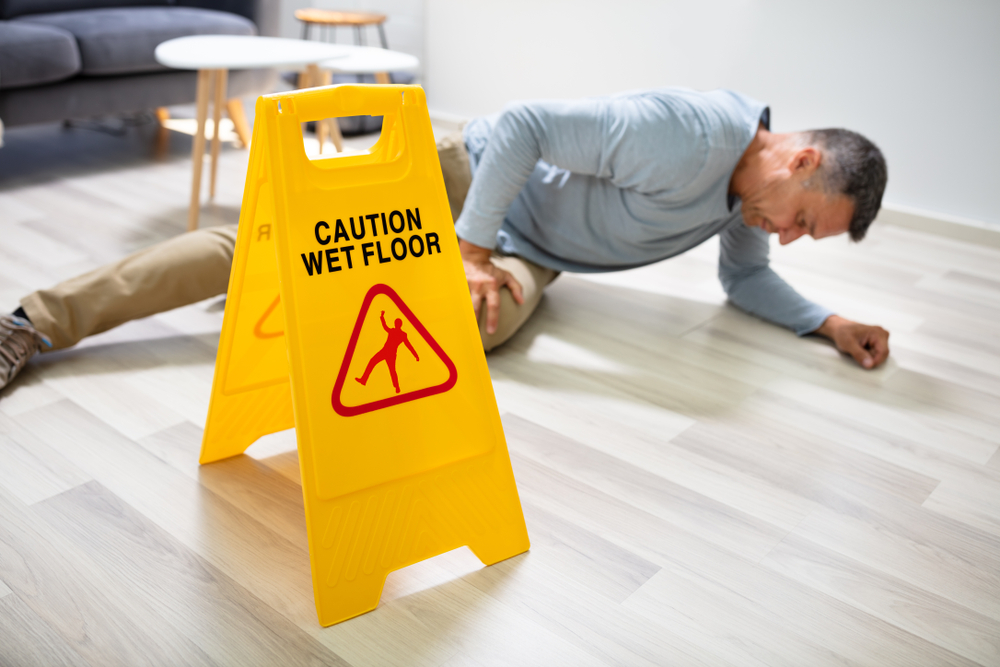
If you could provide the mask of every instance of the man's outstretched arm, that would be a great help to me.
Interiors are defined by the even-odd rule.
[[[409,341],[408,338],[404,338],[403,341],[406,346],[415,358],[419,362],[419,356],[415,349]]]
[[[840,351],[850,355],[864,368],[872,369],[884,362],[889,353],[888,341],[889,333],[881,327],[857,323],[837,315],[830,310],[808,300],[800,295],[769,267],[768,254],[768,235],[760,229],[747,227],[741,221],[725,229],[720,236],[719,278],[731,301],[743,310],[790,329],[799,335],[814,333],[830,338]]]

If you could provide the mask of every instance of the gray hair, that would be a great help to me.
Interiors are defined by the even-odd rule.
[[[849,225],[850,238],[856,242],[862,240],[879,210],[887,180],[887,167],[885,159],[879,148],[864,136],[846,129],[834,128],[807,131],[803,133],[808,144],[818,146],[824,155],[817,173],[826,193],[841,194],[850,198],[854,205],[854,213]]]

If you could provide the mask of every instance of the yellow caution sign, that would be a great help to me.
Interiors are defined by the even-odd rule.
[[[258,100],[249,168],[201,458],[204,464],[241,453],[260,436],[296,426],[315,595],[320,624],[330,625],[376,608],[387,573],[464,545],[488,565],[528,550],[529,544],[490,378],[469,296],[422,88],[414,86],[346,85],[263,96]],[[383,116],[382,136],[368,154],[309,160],[304,151],[300,123],[332,117],[364,114]]]

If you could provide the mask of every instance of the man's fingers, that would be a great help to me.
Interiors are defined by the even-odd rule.
[[[865,345],[869,351],[873,361],[872,367],[878,366],[886,360],[889,354],[888,337],[888,333],[880,329],[876,329],[868,333],[868,339]]]
[[[851,337],[843,344],[842,351],[850,355],[864,368],[869,369],[874,366],[874,362],[869,352],[863,346],[861,342],[855,338]]]
[[[474,312],[478,320],[482,298],[482,294],[477,291],[473,289],[471,292],[471,296]]]
[[[524,304],[523,289],[520,283],[513,275],[508,272],[506,275],[506,285],[511,292],[512,296],[517,304]]]
[[[500,298],[499,289],[491,289],[485,295],[487,308],[486,329],[488,334],[492,334],[496,332],[499,314]]]

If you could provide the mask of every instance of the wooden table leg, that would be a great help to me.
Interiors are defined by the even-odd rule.
[[[343,141],[337,118],[330,118],[323,121],[328,124],[332,141],[338,153],[343,152]]]
[[[320,121],[324,128],[324,134],[329,133],[332,142],[335,148],[338,153],[343,151],[343,143],[338,122],[336,118],[329,118]],[[321,85],[332,85],[332,72],[328,70],[323,70],[321,76],[322,80]],[[322,153],[322,140],[320,146],[320,153]]]
[[[308,64],[305,74],[305,81],[301,88],[309,88],[321,85],[322,79],[322,74],[316,64]],[[326,137],[327,127],[325,120],[321,119],[316,122],[316,134],[319,144],[319,152],[322,153]]]
[[[242,101],[237,98],[232,98],[227,101],[226,106],[227,114],[233,122],[235,130],[244,148],[248,148],[251,140],[251,129],[246,117]]]
[[[213,116],[213,134],[211,146],[210,195],[209,199],[214,201],[218,158],[220,146],[220,127],[222,107],[225,99],[225,92],[227,84],[227,69],[215,70],[213,77],[214,81]]]
[[[388,72],[376,72],[374,76],[375,76],[376,82],[380,84],[390,84],[391,80],[390,76]]]
[[[210,70],[198,70],[196,101],[197,109],[197,126],[192,149],[192,189],[188,220],[188,231],[192,231],[198,228],[198,223],[200,203],[200,189],[205,146],[205,125],[209,96],[209,84]]]

